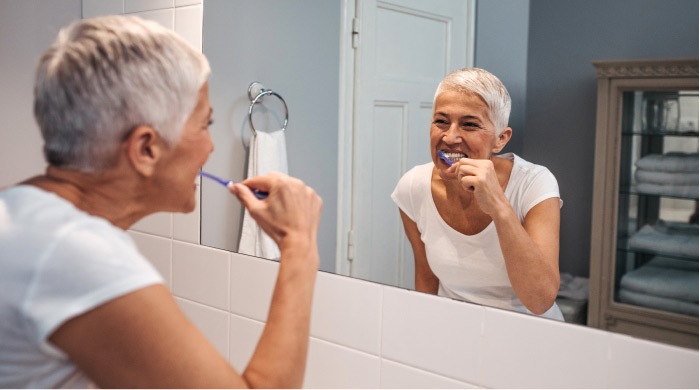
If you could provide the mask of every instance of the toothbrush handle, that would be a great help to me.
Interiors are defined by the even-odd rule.
[[[258,199],[262,200],[267,198],[269,194],[268,192],[260,191],[256,189],[253,189],[249,187],[253,193]],[[230,181],[227,183],[227,187],[231,188],[230,187],[236,182]]]

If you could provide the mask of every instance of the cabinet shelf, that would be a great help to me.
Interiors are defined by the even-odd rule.
[[[595,163],[591,230],[588,326],[694,349],[698,348],[698,310],[697,293],[698,267],[698,194],[696,176],[699,131],[698,126],[698,59],[683,60],[629,61],[594,61],[598,80]]]

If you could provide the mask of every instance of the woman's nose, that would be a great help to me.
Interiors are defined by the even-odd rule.
[[[457,124],[452,124],[444,134],[443,139],[443,141],[449,144],[454,144],[458,143],[462,141],[461,135],[458,128]]]

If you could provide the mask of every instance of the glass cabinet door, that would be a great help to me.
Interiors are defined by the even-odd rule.
[[[689,316],[698,318],[698,90],[635,90],[622,93],[621,132],[617,234],[613,301],[617,303]]]

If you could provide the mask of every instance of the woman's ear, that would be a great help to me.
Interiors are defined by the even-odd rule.
[[[493,149],[492,150],[493,153],[499,153],[505,146],[508,143],[512,136],[512,128],[508,127],[506,127],[497,137],[497,139]]]
[[[159,134],[151,127],[146,125],[142,125],[135,128],[129,135],[125,142],[125,146],[129,161],[133,168],[143,176],[151,176],[155,170],[158,161],[162,158],[164,150],[164,146]]]

